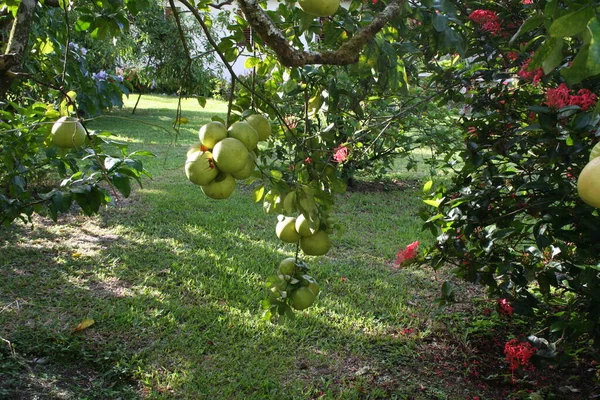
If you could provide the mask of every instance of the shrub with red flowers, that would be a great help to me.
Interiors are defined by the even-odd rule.
[[[527,341],[521,341],[518,339],[514,338],[505,343],[504,352],[506,360],[509,364],[509,367],[512,373],[516,372],[519,368],[528,369],[532,369],[536,368],[531,363],[531,358],[537,353],[537,349]]]
[[[463,148],[447,160],[461,160],[448,166],[455,172],[451,184],[442,182],[427,192],[429,209],[423,216],[428,227],[437,235],[437,244],[426,253],[433,266],[454,265],[458,276],[485,286],[499,299],[498,310],[504,316],[517,315],[531,324],[533,330],[545,330],[551,343],[560,340],[562,351],[575,352],[588,347],[591,340],[600,347],[600,285],[598,244],[600,240],[600,210],[585,204],[577,195],[577,178],[589,159],[590,150],[600,139],[597,97],[600,92],[600,81],[594,78],[600,71],[590,57],[595,49],[585,37],[590,35],[600,42],[600,19],[574,2],[568,2],[568,10],[556,15],[538,15],[534,7],[510,1],[506,11],[482,12],[483,7],[472,5],[475,11],[466,13],[463,18],[479,25],[491,21],[519,20],[527,22],[509,38],[475,35],[470,38],[469,60],[451,65],[437,82],[453,100],[467,103],[459,119],[463,127]],[[513,341],[505,348],[513,366],[526,366],[533,351],[525,344]],[[466,88],[460,92],[454,90],[458,81]],[[446,297],[451,298],[451,291],[445,290]]]

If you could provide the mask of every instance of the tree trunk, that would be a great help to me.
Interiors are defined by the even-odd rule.
[[[0,55],[0,99],[4,98],[13,81],[15,80],[16,76],[14,72],[20,68],[24,60],[28,43],[30,29],[33,23],[37,0],[22,0],[18,8],[17,13],[12,26],[5,54]]]

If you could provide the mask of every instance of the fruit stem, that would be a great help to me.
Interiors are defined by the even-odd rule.
[[[298,255],[299,255],[300,247],[300,242],[299,239],[296,243],[295,261],[297,263],[299,262]]]

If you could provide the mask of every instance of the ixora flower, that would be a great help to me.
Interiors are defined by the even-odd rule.
[[[333,149],[334,153],[333,155],[333,159],[334,161],[339,163],[343,162],[347,159],[349,152],[348,148],[342,145],[339,146]]]
[[[495,36],[500,36],[502,33],[502,28],[499,21],[499,18],[496,12],[488,10],[483,10],[479,9],[474,11],[469,15],[468,19],[472,21],[476,24],[480,26],[484,30],[489,32]]]
[[[534,85],[540,82],[544,75],[543,68],[538,68],[530,71],[528,68],[531,61],[531,58],[524,62],[521,68],[518,72],[517,75],[522,78],[526,80],[531,81]]]
[[[419,242],[420,241],[416,241],[408,245],[407,245],[405,249],[400,249],[397,254],[397,258],[394,264],[394,267],[397,268],[404,262],[409,260],[415,258],[418,252]]]
[[[502,315],[506,315],[510,317],[513,315],[514,310],[512,306],[510,304],[507,299],[500,299],[496,302],[498,302],[499,313]]]
[[[570,89],[563,83],[556,88],[549,88],[546,92],[546,102],[544,104],[549,108],[557,110],[570,105],[579,106],[584,111],[595,105],[597,100],[597,96],[587,89],[581,89],[574,95],[570,94]]]
[[[531,364],[530,360],[537,351],[535,347],[530,343],[526,341],[521,341],[517,338],[513,338],[506,343],[504,349],[504,353],[510,369],[513,373],[520,367],[528,369],[534,369],[535,367]]]

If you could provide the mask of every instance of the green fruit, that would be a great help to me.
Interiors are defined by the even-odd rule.
[[[316,233],[310,236],[302,237],[300,241],[300,247],[306,255],[318,256],[323,255],[327,253],[331,247],[331,242],[328,235],[325,231],[317,231]]]
[[[317,232],[319,228],[320,224],[319,220],[314,221],[313,225],[311,227],[311,222],[305,218],[306,217],[302,214],[297,217],[296,221],[295,226],[296,231],[302,236],[310,236]]]
[[[340,4],[340,0],[299,0],[299,5],[306,13],[314,16],[325,17],[333,15],[338,9]]]
[[[316,297],[314,293],[307,287],[301,287],[294,290],[289,294],[290,304],[294,309],[299,310],[303,310],[309,308],[314,302]]]
[[[276,234],[279,239],[285,242],[290,243],[294,243],[298,241],[301,237],[299,233],[295,229],[295,224],[296,218],[292,217],[288,217],[281,215],[278,217],[279,221],[276,226]]]
[[[219,170],[226,173],[232,173],[241,171],[247,165],[247,155],[248,151],[244,144],[237,139],[233,138],[225,138],[218,142],[213,149],[213,157]]]
[[[254,114],[247,117],[245,121],[249,124],[255,129],[258,134],[259,141],[267,141],[271,134],[271,126],[269,121],[266,117],[261,114]]]
[[[58,147],[63,148],[70,148],[81,147],[85,142],[87,135],[83,126],[78,119],[64,116],[57,120],[53,125],[51,131],[53,144]]]
[[[295,275],[298,270],[298,268],[296,265],[296,259],[292,257],[290,257],[283,260],[282,260],[279,266],[279,272],[280,274],[292,276]]]
[[[600,156],[600,142],[598,142],[592,149],[589,157],[589,161],[593,160],[595,158]]]
[[[212,157],[212,153],[208,152],[196,151],[188,155],[185,166],[186,175],[192,183],[203,186],[212,182],[219,175],[219,171],[215,166]]]
[[[241,170],[237,172],[232,173],[232,175],[235,179],[240,180],[246,179],[251,176],[254,171],[256,166],[255,161],[256,157],[252,152],[248,152],[248,160],[244,168]]]
[[[235,189],[236,183],[235,179],[229,174],[221,172],[217,177],[217,178],[207,185],[201,187],[201,189],[206,196],[213,199],[223,199],[227,198],[231,196]]]
[[[244,121],[238,121],[231,125],[227,133],[229,137],[238,139],[240,141],[246,146],[247,150],[251,151],[254,150],[257,146],[259,138],[257,131],[248,123]]]
[[[213,149],[216,144],[223,139],[227,137],[227,129],[221,122],[217,121],[212,121],[200,127],[199,134],[199,138],[201,142],[205,147],[209,149]]]
[[[600,208],[600,157],[596,157],[586,165],[579,176],[577,183],[577,188],[579,196],[584,202],[593,207]]]
[[[310,282],[307,287],[312,291],[315,296],[317,296],[318,295],[320,291],[320,287],[318,283],[316,282]]]

